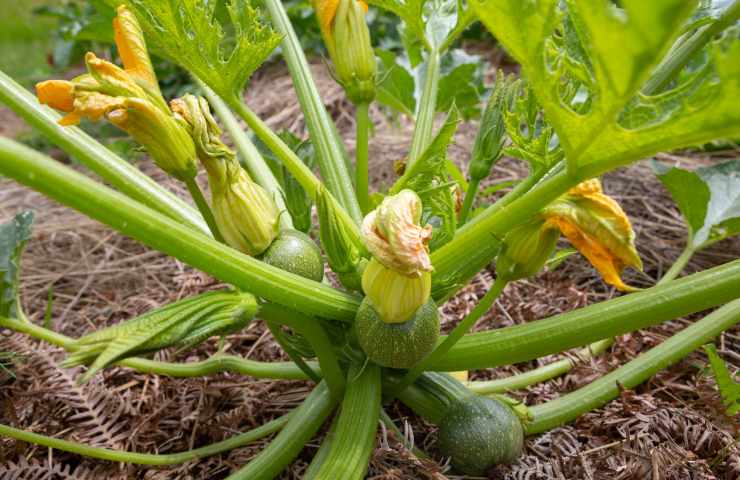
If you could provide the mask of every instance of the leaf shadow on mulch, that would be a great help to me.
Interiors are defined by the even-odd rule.
[[[311,387],[308,382],[262,380],[223,373],[205,378],[176,379],[146,375],[115,366],[96,376],[90,384],[80,388],[74,381],[78,371],[59,368],[62,350],[5,331],[0,349],[19,354],[14,377],[0,377],[0,421],[18,428],[100,446],[142,452],[173,453],[212,443],[271,420],[299,404]],[[696,353],[633,391],[624,391],[620,398],[566,426],[528,439],[525,454],[517,464],[492,471],[491,478],[520,479],[740,479],[740,451],[734,439],[738,434],[738,420],[724,417],[713,380],[706,373],[706,358]],[[35,231],[23,261],[23,303],[33,321],[42,322],[49,291],[53,290],[52,328],[72,337],[127,319],[174,300],[220,286],[215,280],[181,263],[144,247],[31,191],[6,181],[0,183],[0,221],[28,207],[37,211]],[[0,439],[0,478],[45,479],[224,479],[258,452],[271,437],[225,454],[170,467],[144,467],[95,461],[5,438]],[[605,191],[619,200],[633,221],[646,271],[628,273],[627,282],[644,287],[653,284],[681,252],[684,228],[676,209],[647,166],[639,165],[608,174],[604,180]],[[604,285],[583,257],[573,255],[554,271],[511,285],[475,329],[482,330],[527,322],[610,298],[617,293]],[[401,404],[392,404],[387,410],[417,446],[431,453],[435,460],[418,460],[394,436],[380,430],[367,478],[376,479],[455,478],[435,448],[435,427],[420,420]],[[607,354],[578,365],[570,374],[511,394],[535,405],[581,386],[631,359],[687,325],[693,318],[683,318],[619,338]],[[271,125],[306,135],[300,112],[284,68],[277,65],[261,70],[252,81],[246,102]],[[403,119],[390,120],[376,109],[372,112],[377,125],[370,150],[372,183],[381,188],[394,180],[393,163],[403,158],[409,145],[409,124]],[[287,360],[260,321],[227,338],[225,350],[254,360]],[[320,91],[352,153],[354,146],[353,108],[343,100],[343,94],[318,61],[314,66]],[[494,272],[485,270],[441,309],[445,331],[466,315],[490,286]],[[688,270],[699,270],[740,257],[740,241],[730,239],[695,257]],[[740,365],[740,328],[733,328],[718,339],[719,350],[735,371]],[[475,123],[462,124],[449,154],[463,167],[475,134]],[[473,379],[498,378],[521,372],[556,359],[558,355],[520,364],[470,373]],[[157,353],[156,359],[184,362],[204,359],[218,348],[214,339],[176,357],[170,350]],[[281,479],[300,478],[321,442],[322,433],[309,443]],[[490,183],[521,177],[526,171],[521,163],[505,158],[495,167]],[[662,160],[692,166],[720,160],[704,155],[662,155]],[[184,196],[185,192],[145,162],[142,169]]]

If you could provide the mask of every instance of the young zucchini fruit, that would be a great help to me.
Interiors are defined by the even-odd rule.
[[[440,451],[444,456],[449,457],[454,468],[467,475],[482,475],[496,465],[515,461],[522,454],[524,435],[523,427],[519,418],[509,406],[497,400],[476,395],[472,395],[455,401],[447,410],[439,425],[438,444]]]
[[[371,360],[382,366],[394,368],[410,368],[434,350],[439,335],[440,325],[436,305],[430,298],[412,315],[410,319],[402,323],[388,323],[383,320],[371,301],[366,297],[360,306],[355,319],[355,327],[358,340],[361,347]]]
[[[306,278],[320,282],[324,275],[324,266],[320,250],[308,235],[296,230],[283,230],[262,255],[261,260],[273,266]]]

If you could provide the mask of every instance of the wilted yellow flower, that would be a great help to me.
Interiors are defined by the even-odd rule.
[[[60,125],[76,125],[83,117],[95,121],[103,117],[128,133],[147,150],[155,162],[168,173],[182,180],[191,178],[196,174],[195,148],[187,130],[178,123],[161,95],[147,51],[142,32],[133,14],[121,5],[114,20],[115,41],[124,64],[123,69],[88,52],[84,57],[88,72],[70,81],[52,80],[36,84],[38,101],[68,114],[59,121]]]
[[[557,228],[590,262],[599,272],[606,282],[624,291],[634,290],[621,280],[620,274],[627,266],[642,270],[642,263],[634,244],[634,232],[628,218],[617,202],[604,194],[598,179],[592,179],[580,184],[545,209],[543,213],[547,225]]]
[[[360,0],[313,0],[322,33],[329,54],[333,62],[338,80],[344,87],[351,101],[358,103],[371,101],[375,95],[375,80],[376,62],[365,17],[368,8],[366,3]]]
[[[362,232],[368,249],[378,261],[388,268],[410,277],[419,277],[424,272],[432,271],[432,267],[429,254],[428,243],[431,237],[432,229],[431,225],[420,226],[422,207],[421,201],[417,194],[411,190],[406,189],[393,196],[386,197],[377,209],[369,213],[363,221]]]

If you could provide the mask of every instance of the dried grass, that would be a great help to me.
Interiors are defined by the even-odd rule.
[[[63,352],[19,335],[9,335],[0,347],[23,354],[14,379],[5,378],[0,388],[1,421],[30,431],[140,452],[177,452],[217,441],[281,415],[297,405],[310,389],[308,382],[266,381],[228,374],[196,379],[175,379],[138,374],[123,368],[109,368],[89,386],[77,387],[72,380],[74,373],[57,367]],[[740,479],[740,453],[732,437],[738,435],[738,424],[723,416],[713,384],[697,367],[697,353],[642,386],[568,426],[528,439],[525,456],[515,465],[499,469],[491,478],[524,479]],[[23,260],[23,300],[33,321],[42,321],[49,292],[53,290],[53,328],[71,337],[127,319],[157,306],[218,286],[215,280],[175,260],[146,249],[131,240],[16,184],[0,181],[0,220],[31,207],[37,215],[34,237]],[[250,460],[270,438],[222,455],[167,468],[124,466],[89,460],[7,439],[0,439],[0,479],[63,479],[67,478],[218,479]],[[606,176],[604,189],[618,199],[633,220],[646,272],[629,272],[627,280],[637,286],[650,286],[680,253],[685,229],[672,202],[645,166],[635,166]],[[518,324],[573,309],[614,296],[584,259],[574,255],[556,270],[510,286],[476,328],[480,330]],[[621,364],[683,327],[690,320],[679,320],[620,337],[609,354],[579,365],[568,375],[515,393],[529,403],[543,402],[578,387]],[[285,69],[279,65],[263,69],[252,81],[246,100],[272,127],[287,128],[305,137],[305,127]],[[391,434],[380,432],[367,477],[374,479],[445,479],[446,463],[417,459]],[[388,185],[394,179],[393,162],[404,159],[409,141],[409,123],[403,119],[390,120],[375,107],[372,112],[376,127],[370,151],[372,183],[377,186]],[[228,337],[225,349],[230,352],[265,361],[287,358],[258,321],[244,331]],[[320,63],[313,68],[323,97],[351,151],[355,148],[352,109]],[[484,271],[441,309],[445,331],[467,314],[490,286],[493,272]],[[408,425],[417,446],[436,455],[434,429],[401,405],[392,404],[387,411],[400,425]],[[740,241],[725,241],[695,258],[688,269],[699,270],[740,256]],[[464,166],[475,134],[475,124],[462,124],[450,153],[455,162]],[[526,172],[521,163],[506,158],[496,166],[489,184],[520,177]],[[471,373],[474,378],[502,377],[535,367],[553,358]],[[736,327],[719,338],[720,349],[738,367],[740,332]],[[281,478],[299,478],[321,442],[315,438]],[[186,361],[205,358],[216,350],[214,340],[176,358],[170,351],[157,354],[160,359]],[[716,160],[707,156],[663,157],[692,165]],[[182,191],[145,162],[141,167],[174,190]]]

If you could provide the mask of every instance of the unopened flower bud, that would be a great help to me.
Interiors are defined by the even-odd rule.
[[[372,101],[375,96],[375,82],[376,62],[365,17],[367,5],[359,0],[314,0],[320,23],[322,33],[330,56],[333,62],[338,81],[343,85],[350,100],[354,103],[364,103]]]
[[[394,270],[386,267],[374,258],[369,261],[362,275],[362,289],[382,319],[386,323],[405,323],[429,299],[431,290],[431,272],[422,272],[420,276],[411,277],[401,274]]]
[[[212,191],[212,209],[217,226],[227,244],[249,255],[256,256],[264,252],[271,244],[278,234],[279,228],[279,212],[273,199],[265,189],[250,179],[246,171],[236,162],[230,162],[225,165],[223,177],[215,180],[209,168],[208,170],[210,183]]]
[[[541,270],[555,248],[560,233],[556,228],[546,225],[544,220],[537,219],[513,229],[505,236],[502,249],[497,258],[496,265],[497,274],[502,276],[511,281],[534,276]]]
[[[625,292],[634,289],[623,283],[620,277],[622,270],[627,266],[642,270],[642,263],[634,244],[634,233],[628,217],[614,200],[604,194],[598,179],[592,179],[578,185],[542,211],[548,225],[557,227],[570,242],[582,253],[599,272],[606,282]]]

